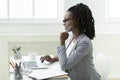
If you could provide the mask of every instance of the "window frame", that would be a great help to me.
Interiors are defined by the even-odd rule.
[[[58,11],[57,9],[58,13],[57,11],[58,15],[59,16],[55,19],[33,19],[35,18],[27,19],[9,19],[9,9],[8,10],[7,15],[8,13],[8,18],[0,18],[0,23],[61,23],[63,18],[64,12],[64,0],[58,0],[58,4],[57,2],[58,6]],[[9,8],[9,2],[7,2],[8,6],[7,4],[8,8]],[[8,1],[9,1],[10,0],[8,0]],[[33,5],[33,7],[34,7],[34,6]]]
[[[120,17],[116,18],[116,17],[113,18],[112,16],[112,18],[108,15],[110,14],[109,11],[110,7],[109,6],[109,0],[106,0],[106,4],[105,13],[105,21],[108,22],[120,22]]]

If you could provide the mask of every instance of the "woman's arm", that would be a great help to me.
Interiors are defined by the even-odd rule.
[[[52,58],[51,56],[47,55],[44,56],[40,58],[40,59],[42,63],[46,60],[47,61],[52,63],[58,61],[58,57],[56,56]]]
[[[56,62],[59,61],[57,56],[56,56],[52,58],[52,62]]]

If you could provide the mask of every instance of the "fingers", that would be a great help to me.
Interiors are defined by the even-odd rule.
[[[46,60],[46,61],[51,62],[52,58],[48,55],[41,57],[40,59],[42,63]]]
[[[41,57],[40,59],[42,64],[43,63],[45,59],[45,57]]]
[[[60,33],[60,40],[63,40],[64,41],[68,38],[69,34],[67,32],[64,32]]]

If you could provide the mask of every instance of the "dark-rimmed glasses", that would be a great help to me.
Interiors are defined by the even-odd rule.
[[[72,20],[72,18],[68,19],[64,19],[63,22],[65,23],[70,20]]]

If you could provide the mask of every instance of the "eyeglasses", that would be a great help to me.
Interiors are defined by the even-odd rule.
[[[64,19],[63,22],[65,23],[70,20],[72,19]]]

